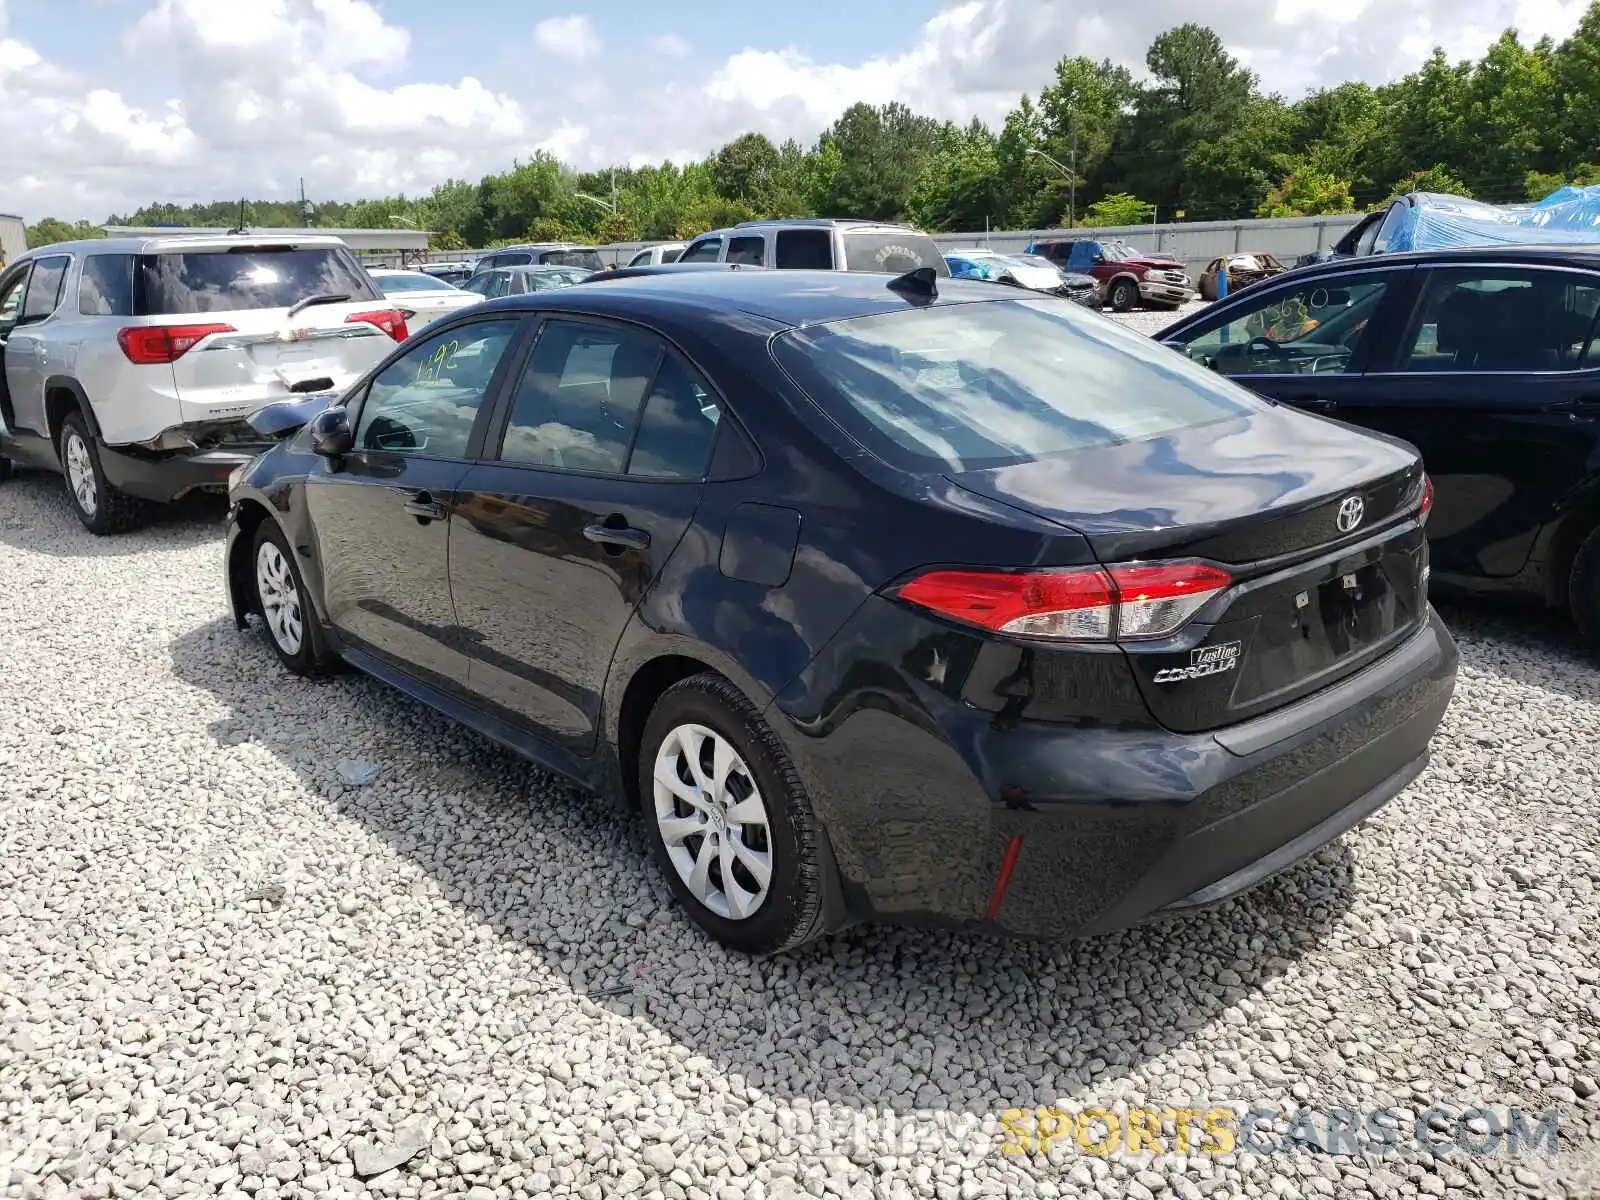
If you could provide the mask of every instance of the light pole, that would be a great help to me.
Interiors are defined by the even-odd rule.
[[[1075,124],[1072,129],[1072,141],[1071,160],[1074,165],[1070,168],[1065,166],[1048,154],[1036,148],[1027,149],[1026,154],[1040,157],[1055,167],[1064,175],[1069,183],[1069,214],[1068,227],[1075,225],[1075,206],[1076,174],[1075,168],[1077,141],[1077,130]]]

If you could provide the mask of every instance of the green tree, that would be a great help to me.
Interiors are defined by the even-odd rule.
[[[910,219],[921,228],[933,231],[973,230],[1002,223],[1004,205],[994,134],[976,118],[964,129],[948,123],[940,132],[938,148],[926,158],[907,205]]]
[[[83,220],[70,224],[55,218],[47,217],[34,224],[25,227],[27,246],[31,249],[63,242],[105,238],[104,230]]]
[[[1354,211],[1355,207],[1348,182],[1302,162],[1288,172],[1277,187],[1272,190],[1255,213],[1259,217],[1290,217],[1348,213]]]
[[[937,149],[940,127],[933,119],[917,114],[897,101],[876,108],[860,102],[847,109],[824,136],[838,149],[839,163],[826,196],[825,216],[896,220],[905,217],[911,194],[926,159]]]
[[[1524,179],[1525,197],[1529,202],[1541,200],[1552,192],[1565,186],[1585,187],[1600,184],[1600,164],[1586,162],[1562,172],[1543,173],[1530,171]]]
[[[1156,211],[1155,206],[1128,193],[1115,193],[1091,204],[1083,224],[1090,227],[1115,227],[1151,223]]]
[[[1385,202],[1413,192],[1429,192],[1473,198],[1473,194],[1461,180],[1457,178],[1443,165],[1436,164],[1425,169],[1415,171],[1395,182],[1390,188],[1385,198]]]

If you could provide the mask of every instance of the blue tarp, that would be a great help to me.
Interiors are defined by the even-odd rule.
[[[1475,245],[1600,242],[1600,186],[1560,188],[1535,204],[1495,206],[1457,196],[1434,193],[1415,193],[1394,235],[1384,239],[1386,252],[1450,248]]]

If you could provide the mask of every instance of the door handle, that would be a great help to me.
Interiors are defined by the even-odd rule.
[[[1311,411],[1324,413],[1333,411],[1335,407],[1334,402],[1328,398],[1313,394],[1291,395],[1283,397],[1286,402],[1298,407]]]
[[[403,503],[404,511],[413,516],[422,524],[445,518],[446,514],[443,504],[433,500],[427,491],[422,491]]]
[[[624,518],[614,514],[604,522],[591,524],[584,528],[583,535],[589,541],[603,546],[642,551],[649,547],[651,537],[647,531],[627,526]]]

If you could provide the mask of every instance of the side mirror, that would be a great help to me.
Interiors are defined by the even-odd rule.
[[[310,437],[313,451],[320,456],[332,459],[348,454],[354,448],[354,439],[346,408],[341,405],[326,409],[313,418],[310,424]]]

